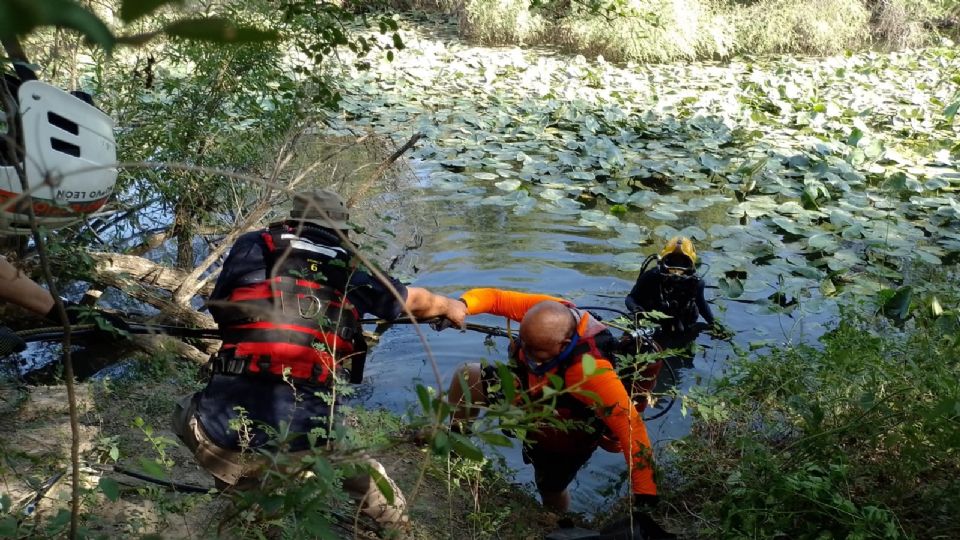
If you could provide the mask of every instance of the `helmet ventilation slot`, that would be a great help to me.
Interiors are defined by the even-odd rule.
[[[50,140],[52,149],[56,151],[76,157],[80,157],[81,153],[80,146],[68,142],[51,136]]]
[[[47,115],[48,121],[50,124],[74,135],[79,135],[79,128],[78,124],[54,112],[48,111]]]

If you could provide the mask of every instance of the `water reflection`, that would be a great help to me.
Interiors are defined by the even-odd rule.
[[[455,296],[472,287],[488,286],[544,293],[565,297],[578,304],[623,309],[622,297],[631,287],[636,274],[618,270],[614,259],[618,251],[607,241],[618,233],[579,225],[577,216],[535,212],[517,216],[511,208],[476,204],[476,194],[472,194],[469,202],[427,186],[409,211],[434,217],[438,226],[433,234],[426,235],[415,284]],[[438,386],[418,336],[409,326],[397,326],[386,332],[368,360],[365,386],[370,390],[364,404],[400,412],[417,409],[414,387],[419,383]],[[506,358],[507,339],[497,337],[492,348],[485,345],[484,335],[448,330],[438,333],[424,326],[428,344],[444,378],[442,386],[446,386],[457,365],[482,359],[501,360]],[[598,507],[606,496],[627,490],[622,481],[625,471],[622,455],[598,451],[573,486],[573,509],[583,512]],[[686,393],[693,385],[706,383],[718,377],[731,351],[730,346],[702,335],[698,341],[703,347],[690,362],[673,364],[681,393]],[[715,302],[721,317],[742,343],[782,333],[777,317],[748,315],[739,303]],[[654,445],[682,436],[689,431],[690,420],[682,415],[678,404],[665,415],[647,423]],[[532,468],[523,465],[518,447],[503,451],[507,464],[518,471],[517,481],[532,484]],[[486,315],[471,318],[472,322],[504,326],[505,319]],[[704,260],[710,262],[710,251],[702,248]]]

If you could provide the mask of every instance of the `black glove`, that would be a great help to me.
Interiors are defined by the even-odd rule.
[[[7,355],[23,351],[27,346],[20,336],[15,333],[10,329],[6,327],[0,326],[0,358],[7,356]]]

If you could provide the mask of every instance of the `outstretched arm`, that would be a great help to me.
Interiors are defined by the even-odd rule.
[[[462,301],[435,294],[426,289],[418,287],[408,287],[405,307],[417,317],[427,319],[441,316],[445,317],[459,327],[463,327],[467,309],[466,304]]]
[[[17,269],[4,258],[0,256],[0,299],[17,304],[41,316],[45,316],[51,310],[55,303],[51,294]]]
[[[650,270],[639,275],[630,292],[625,299],[625,303],[628,310],[632,313],[641,311],[645,311],[644,304],[644,298],[648,300],[647,304],[649,305],[649,300],[653,295],[657,294],[658,280],[654,270]]]
[[[468,314],[474,315],[484,313],[503,316],[518,322],[522,320],[525,312],[538,303],[545,301],[554,301],[564,303],[562,299],[546,295],[515,292],[491,288],[478,288],[467,291],[461,297],[468,308]]]

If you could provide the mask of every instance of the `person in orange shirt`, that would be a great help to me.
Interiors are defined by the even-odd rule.
[[[644,531],[644,538],[675,538],[664,530],[648,515],[657,500],[652,449],[643,420],[613,366],[598,346],[598,340],[612,339],[606,326],[565,300],[550,296],[483,288],[469,290],[461,297],[470,315],[485,313],[504,316],[520,323],[519,338],[511,346],[511,368],[515,376],[512,383],[532,400],[540,399],[551,375],[562,377],[564,388],[555,401],[555,414],[564,420],[573,420],[573,427],[563,430],[547,427],[530,431],[523,449],[524,461],[533,464],[536,484],[544,505],[561,513],[568,509],[570,501],[568,486],[596,449],[605,434],[613,434],[623,452],[631,481],[634,506],[634,526]],[[475,363],[461,366],[450,386],[447,399],[455,406],[454,421],[464,420],[478,414],[477,406],[489,402],[488,389],[497,383],[511,384],[500,380],[496,368]],[[584,359],[588,354],[594,358],[594,369],[585,368]],[[470,395],[463,394],[465,385]]]

